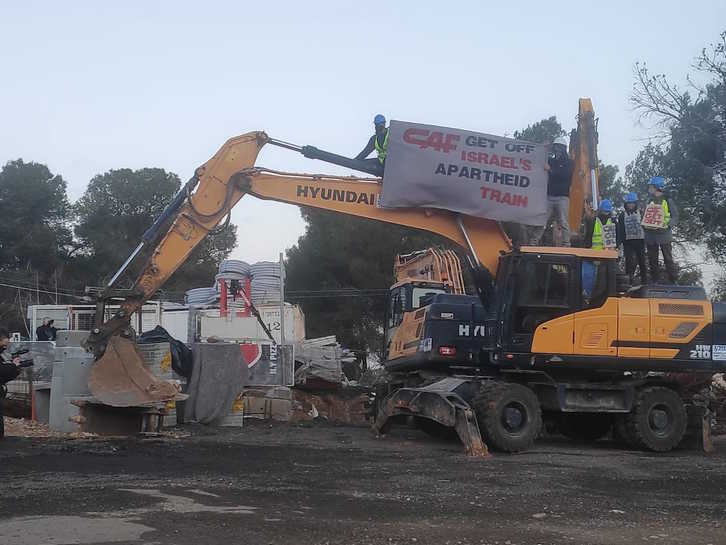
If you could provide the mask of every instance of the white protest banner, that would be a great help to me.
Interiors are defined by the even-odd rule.
[[[617,230],[615,223],[608,223],[602,227],[603,241],[603,247],[612,249],[616,247]]]
[[[545,169],[547,158],[545,146],[481,133],[392,120],[390,127],[381,203],[382,207],[422,207],[439,208],[474,216],[541,226],[547,222],[547,173]]]

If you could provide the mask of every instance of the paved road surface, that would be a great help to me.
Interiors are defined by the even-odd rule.
[[[517,456],[497,455],[485,460],[466,459],[457,443],[435,442],[416,431],[400,430],[381,440],[365,429],[315,425],[303,427],[259,423],[241,430],[192,428],[190,437],[116,440],[10,438],[0,444],[0,544],[29,545],[154,543],[162,545],[259,544],[489,544],[512,545],[547,544],[726,544],[726,441],[717,441],[717,452],[711,456],[687,451],[661,455],[619,450],[610,444],[582,445],[555,440],[538,443],[534,450]]]

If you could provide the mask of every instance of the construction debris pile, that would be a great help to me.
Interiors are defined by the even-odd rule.
[[[356,358],[352,352],[341,347],[334,335],[315,339],[307,339],[297,344],[295,348],[295,384],[300,387],[315,388],[336,388],[347,381],[343,371],[343,364],[354,362]]]

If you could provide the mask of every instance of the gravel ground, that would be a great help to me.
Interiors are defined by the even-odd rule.
[[[435,441],[415,430],[396,430],[385,438],[375,438],[368,429],[314,424],[298,426],[258,422],[239,430],[190,427],[160,437],[109,439],[94,437],[9,437],[0,443],[0,544],[24,545],[97,544],[324,544],[625,544],[637,543],[718,545],[726,543],[726,440],[717,439],[715,454],[681,451],[663,455],[621,450],[608,442],[586,445],[551,439],[538,443],[532,451],[518,455],[494,455],[486,459],[467,459],[457,443]]]

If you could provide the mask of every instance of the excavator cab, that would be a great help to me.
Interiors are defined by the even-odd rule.
[[[522,250],[509,253],[500,258],[495,295],[499,316],[498,345],[500,349],[494,356],[494,361],[500,365],[531,365],[532,352],[540,352],[572,354],[575,349],[575,331],[579,321],[586,318],[579,313],[594,309],[602,309],[609,297],[616,296],[617,255],[613,252],[558,248],[523,248]]]
[[[418,349],[419,325],[422,321],[425,312],[418,312],[421,307],[425,307],[435,295],[450,293],[451,289],[442,282],[428,281],[403,281],[395,283],[390,289],[385,316],[385,335],[387,359],[399,356],[414,349],[414,353]]]

